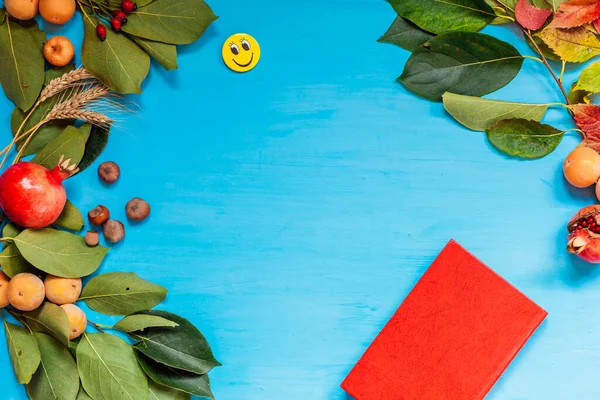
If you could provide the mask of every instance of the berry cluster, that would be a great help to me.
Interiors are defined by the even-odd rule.
[[[115,32],[119,32],[121,29],[121,27],[127,23],[127,14],[134,12],[137,8],[137,4],[130,0],[123,0],[121,4],[121,10],[115,10],[111,12],[112,17],[110,20],[110,24],[112,28]],[[101,41],[105,41],[107,32],[106,27],[102,24],[98,24],[96,27],[96,33],[98,37]]]

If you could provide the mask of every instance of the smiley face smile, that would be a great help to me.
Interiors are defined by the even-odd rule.
[[[252,52],[251,57],[249,62],[245,64],[241,64],[239,63],[234,59],[232,59],[233,62],[240,67],[244,68],[249,66],[253,61],[254,56],[254,52],[253,54]]]
[[[260,46],[257,41],[251,36],[244,33],[239,33],[231,36],[224,42],[222,49],[222,55],[224,63],[232,70],[238,72],[246,72],[251,70],[258,64],[261,54]]]

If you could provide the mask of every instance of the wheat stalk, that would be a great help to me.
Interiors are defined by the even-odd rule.
[[[80,67],[50,81],[48,85],[42,90],[37,102],[38,104],[69,88],[83,84],[84,84],[90,80],[95,79],[93,75],[86,69]]]
[[[102,125],[110,125],[112,119],[90,108],[92,106],[101,102],[109,96],[111,92],[107,87],[102,84],[94,84],[80,87],[73,96],[63,101],[57,102],[44,119],[46,122],[57,119],[68,119],[72,118],[81,119],[85,119],[77,116],[86,117],[95,120],[102,121]]]

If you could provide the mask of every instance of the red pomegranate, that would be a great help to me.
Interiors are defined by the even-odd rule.
[[[61,213],[66,203],[66,192],[62,182],[78,171],[75,165],[70,165],[70,159],[65,160],[61,159],[59,164],[51,170],[32,162],[20,162],[6,169],[0,177],[0,207],[11,221],[25,228],[42,228],[53,224]]]
[[[594,205],[585,207],[575,214],[571,219],[568,225],[569,232],[567,249],[570,253],[575,254],[582,259],[591,263],[600,263],[600,205]]]

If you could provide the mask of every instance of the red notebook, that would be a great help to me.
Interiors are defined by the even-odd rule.
[[[546,312],[454,241],[450,241],[428,269],[343,382],[341,387],[358,400],[469,400],[482,399],[546,316]]]

